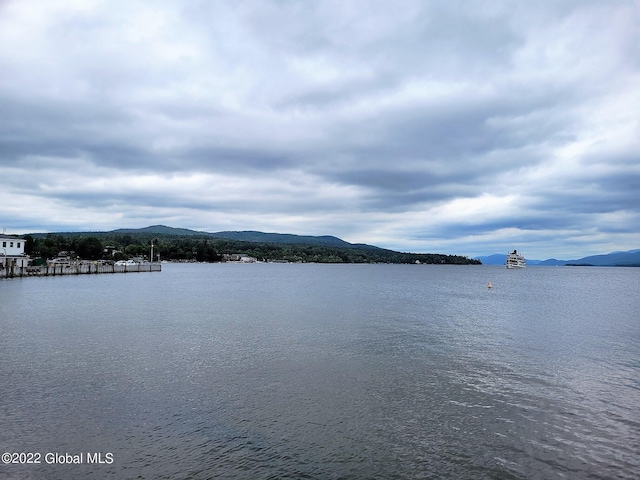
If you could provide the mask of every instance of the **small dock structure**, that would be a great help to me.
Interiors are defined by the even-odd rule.
[[[7,257],[5,262],[0,262],[0,278],[6,278],[40,276],[72,275],[89,274],[124,273],[139,272],[161,272],[161,262],[150,262],[130,263],[118,265],[112,262],[90,261],[81,261],[66,263],[50,263],[46,265],[38,266],[24,266]]]

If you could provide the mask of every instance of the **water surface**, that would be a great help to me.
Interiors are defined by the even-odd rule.
[[[113,463],[72,465],[0,465],[1,478],[247,478],[382,479],[445,478],[468,479],[638,478],[640,434],[640,268],[532,267],[520,271],[488,266],[229,264],[168,264],[162,272],[11,279],[0,281],[0,447],[1,452],[113,453]]]

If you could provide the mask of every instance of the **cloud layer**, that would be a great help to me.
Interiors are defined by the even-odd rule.
[[[163,224],[211,231],[248,229],[305,234],[327,234],[401,250],[481,255],[519,248],[531,258],[568,257],[640,247],[640,4],[634,1],[563,1],[530,5],[511,2],[351,2],[239,1],[227,2],[57,1],[16,0],[0,3],[0,224],[12,232],[108,229]]]

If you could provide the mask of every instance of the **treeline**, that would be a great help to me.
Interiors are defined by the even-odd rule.
[[[209,262],[220,262],[225,254],[243,254],[263,261],[276,260],[294,262],[340,263],[402,263],[449,264],[480,264],[481,262],[462,256],[453,255],[404,253],[370,246],[337,247],[303,244],[285,244],[261,242],[250,242],[216,238],[173,235],[131,234],[118,234],[107,232],[90,232],[92,233],[36,234],[26,236],[25,252],[35,258],[50,259],[63,252],[73,252],[82,259],[95,260],[120,260],[138,256],[149,258],[152,242],[154,249],[154,258],[158,253],[163,260]]]

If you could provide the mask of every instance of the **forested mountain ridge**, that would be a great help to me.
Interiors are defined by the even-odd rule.
[[[113,230],[112,233],[121,233],[140,234],[149,233],[159,235],[209,236],[210,237],[250,242],[267,243],[300,244],[323,245],[341,247],[350,247],[356,245],[347,242],[334,236],[308,236],[292,234],[270,233],[266,233],[258,231],[228,231],[212,232],[198,231],[187,229],[170,227],[162,225],[156,225],[137,229],[121,229]],[[357,245],[362,247],[379,248],[367,245]]]
[[[27,240],[27,253],[34,257],[51,258],[63,251],[74,252],[83,259],[122,259],[134,256],[148,256],[153,242],[154,252],[166,260],[212,262],[222,261],[223,255],[240,253],[264,261],[274,260],[296,262],[341,263],[416,263],[439,264],[480,264],[481,262],[457,255],[404,253],[364,244],[352,244],[333,236],[302,236],[290,234],[264,233],[255,231],[210,233],[157,225],[139,229],[120,229],[104,232],[82,232],[36,233],[24,236]]]

